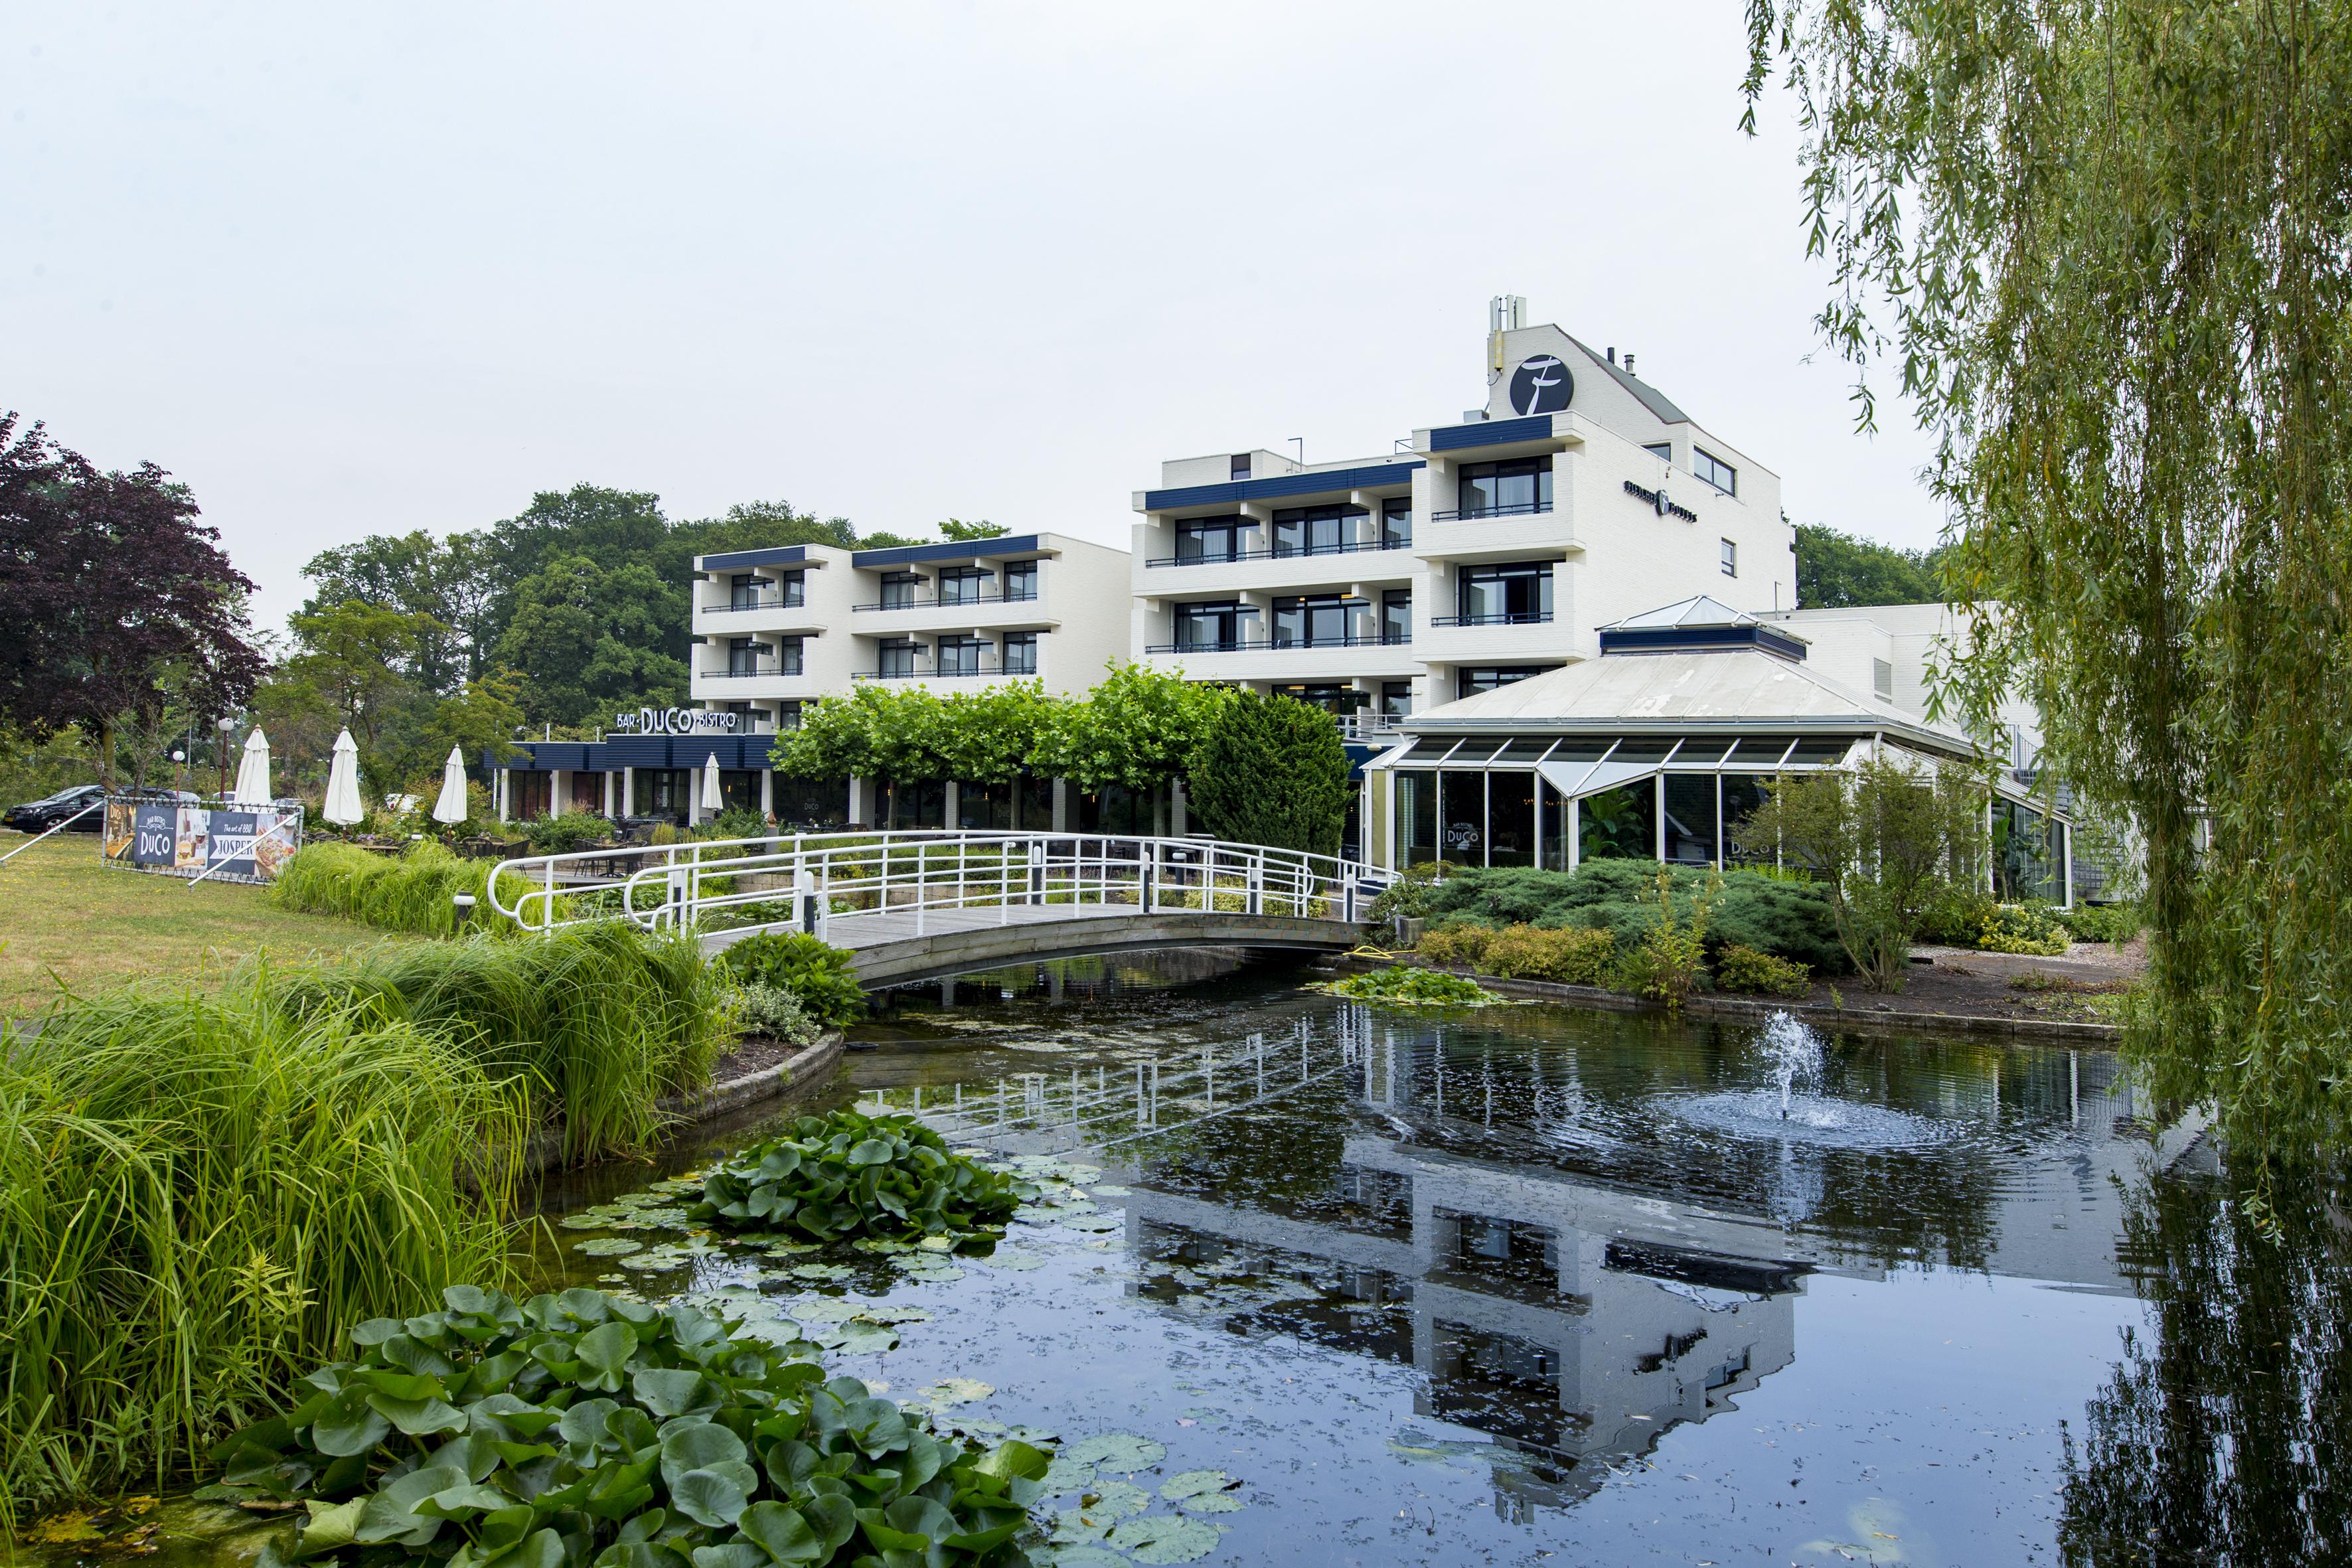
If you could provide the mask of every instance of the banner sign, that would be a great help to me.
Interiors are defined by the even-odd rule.
[[[273,882],[283,862],[300,847],[303,810],[299,805],[246,806],[229,803],[212,805],[165,800],[109,797],[100,847],[105,864],[209,881]]]
[[[616,715],[611,728],[621,733],[681,735],[701,733],[731,732],[737,729],[740,715],[731,712],[677,708],[659,709],[644,707],[632,710],[625,710]]]

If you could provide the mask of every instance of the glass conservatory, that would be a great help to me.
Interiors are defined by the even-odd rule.
[[[1405,740],[1366,764],[1368,853],[1376,863],[1397,868],[1429,862],[1570,870],[1586,858],[1636,858],[1716,868],[1743,864],[1730,830],[1762,801],[1762,782],[1775,775],[1842,768],[1868,754],[1903,755],[1924,768],[1976,759],[1979,750],[1965,734],[1805,668],[1803,640],[1704,596],[1601,629],[1601,657],[1423,711],[1398,723]],[[2071,880],[2068,826],[2005,773],[1989,814],[1999,895],[2064,901]]]

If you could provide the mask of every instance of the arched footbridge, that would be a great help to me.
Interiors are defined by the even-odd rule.
[[[536,931],[621,915],[650,928],[692,931],[709,952],[760,931],[807,931],[850,953],[860,982],[872,989],[1021,963],[1161,948],[1204,945],[1343,951],[1359,943],[1370,903],[1394,874],[1346,859],[1205,838],[972,831],[898,831],[795,835],[528,857],[501,862],[489,880],[497,914]]]

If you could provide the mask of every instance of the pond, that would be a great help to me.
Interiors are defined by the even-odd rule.
[[[1016,1160],[1046,1188],[992,1256],[748,1247],[675,1228],[677,1179],[750,1131],[713,1131],[657,1169],[604,1170],[553,1188],[544,1267],[557,1281],[711,1299],[756,1322],[787,1317],[835,1345],[832,1364],[976,1432],[1034,1428],[1064,1440],[1059,1562],[1401,1563],[1579,1562],[1975,1563],[2326,1561],[2342,1548],[2348,1228],[2340,1194],[2271,1190],[2260,1228],[2207,1144],[2149,1127],[2106,1052],[1975,1042],[1845,1037],[1526,1005],[1431,1016],[1351,1005],[1300,989],[1298,974],[1184,954],[971,977],[863,1027],[831,1101],[920,1113],[959,1146]]]

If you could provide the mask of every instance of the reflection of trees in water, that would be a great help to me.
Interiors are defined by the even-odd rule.
[[[2082,1442],[2069,1441],[2059,1542],[2068,1564],[2314,1563],[2352,1561],[2352,1230],[2342,1184],[2275,1176],[2271,1200],[2281,1226],[2275,1237],[2264,1236],[2246,1215],[2244,1185],[2229,1180],[2163,1180],[2131,1196],[2120,1255],[2154,1316],[2154,1337],[2126,1332],[2124,1355],[2105,1390],[2089,1404]]]

